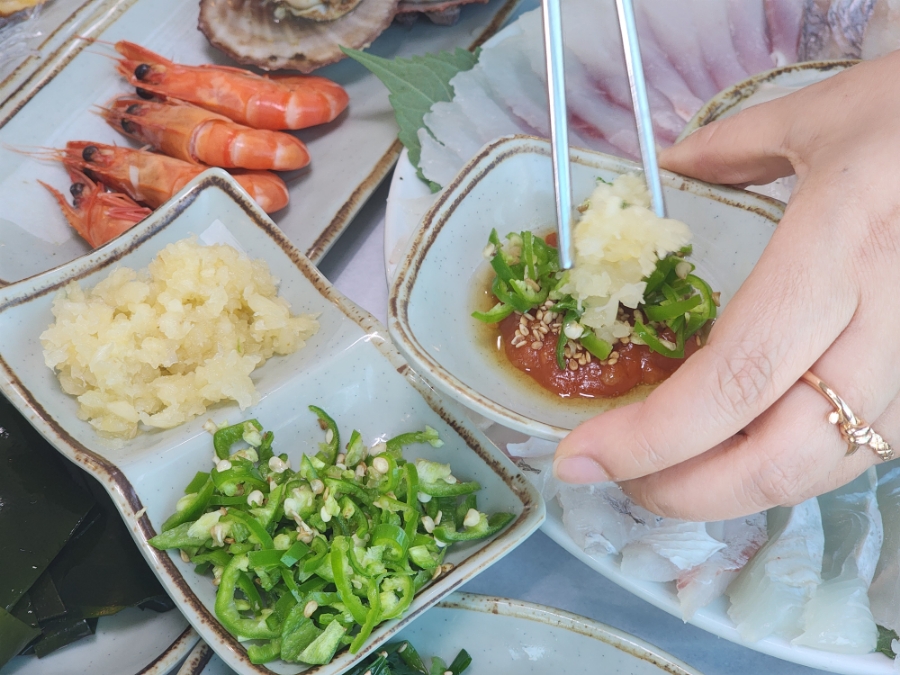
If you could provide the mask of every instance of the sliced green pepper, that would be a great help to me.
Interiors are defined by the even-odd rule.
[[[230,450],[233,445],[242,439],[245,431],[245,424],[252,424],[258,431],[262,431],[262,426],[256,419],[251,419],[240,423],[219,429],[215,433],[213,439],[213,443],[216,455],[220,459],[228,459],[230,455]]]
[[[249,569],[249,561],[246,555],[234,557],[222,574],[216,596],[215,607],[216,616],[225,628],[236,637],[240,639],[273,639],[280,636],[280,625],[277,630],[269,627],[265,619],[261,618],[248,619],[242,616],[235,603],[235,595],[241,573]]]

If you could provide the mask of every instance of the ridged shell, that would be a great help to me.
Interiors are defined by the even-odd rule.
[[[399,0],[364,0],[353,10],[335,21],[319,22],[296,18],[285,18],[277,22],[273,15],[273,5],[251,0],[200,0],[199,28],[212,44],[240,63],[254,65],[266,70],[292,69],[307,73],[317,68],[342,59],[341,45],[358,49],[366,48],[391,22]]]

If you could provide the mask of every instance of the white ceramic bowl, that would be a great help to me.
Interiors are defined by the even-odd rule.
[[[484,336],[483,326],[472,317],[476,279],[488,265],[481,255],[491,229],[496,228],[501,238],[510,231],[551,229],[555,223],[555,206],[548,141],[519,135],[488,144],[439,196],[415,234],[390,289],[388,324],[392,336],[411,364],[437,388],[477,412],[505,426],[535,436],[557,441],[582,421],[602,411],[635,399],[627,395],[619,399],[563,400],[541,389],[510,368]],[[783,207],[777,201],[737,190],[709,185],[664,172],[663,181],[669,215],[689,223],[694,234],[692,261],[698,265],[698,273],[720,291],[723,304],[731,298],[759,258],[781,216]],[[573,198],[577,204],[590,194],[598,176],[608,180],[622,173],[638,171],[637,164],[604,154],[572,149]]]
[[[219,624],[213,612],[215,586],[177,556],[152,549],[146,542],[172,511],[195,473],[211,467],[212,447],[210,435],[201,427],[208,417],[220,423],[254,417],[275,434],[275,445],[298,466],[301,452],[315,452],[322,433],[307,406],[314,403],[332,414],[342,431],[357,428],[367,442],[429,425],[437,429],[445,442],[443,449],[415,446],[408,451],[407,458],[421,456],[452,463],[456,476],[480,481],[479,507],[488,512],[514,512],[516,521],[494,538],[455,548],[446,556],[457,568],[419,593],[405,618],[381,625],[358,655],[340,652],[329,665],[312,669],[318,673],[340,673],[446,594],[508,552],[542,523],[545,508],[538,494],[508,459],[466,420],[454,404],[445,404],[414,374],[392,346],[376,320],[342,297],[224,172],[213,169],[192,182],[179,195],[131,231],[84,258],[0,290],[0,388],[39,431],[67,457],[95,475],[109,491],[143,553],[184,615],[230,667],[241,673],[297,673],[300,666],[276,662],[264,667],[250,664],[244,647]],[[201,242],[225,241],[236,244],[252,257],[266,259],[293,311],[318,313],[321,327],[305,348],[290,356],[272,358],[252,375],[262,400],[254,407],[241,412],[236,405],[223,405],[175,429],[147,432],[128,442],[104,440],[76,416],[76,400],[62,392],[55,376],[44,364],[38,336],[52,320],[50,307],[55,291],[73,279],[92,286],[118,264],[144,268],[165,244],[196,235]]]
[[[443,600],[420,619],[396,637],[409,640],[428,664],[434,655],[450,663],[462,648],[473,658],[466,675],[584,675],[588,673],[602,673],[610,675],[702,675],[698,671],[647,642],[609,626],[572,613],[524,601],[466,593],[454,593]],[[184,675],[230,675],[218,660],[214,659],[207,666],[188,670]]]
[[[700,108],[687,124],[677,139],[680,140],[699,128],[712,122],[735,114],[748,107],[776,99],[810,85],[826,79],[858,63],[858,60],[827,60],[802,62],[783,66],[759,73],[733,85],[717,94]]]

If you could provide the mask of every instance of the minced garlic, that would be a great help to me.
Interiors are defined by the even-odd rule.
[[[587,207],[574,229],[574,240],[576,249],[575,266],[557,289],[560,294],[571,294],[585,309],[581,322],[592,328],[601,339],[612,342],[631,333],[631,326],[617,318],[619,304],[634,310],[642,301],[646,284],[642,279],[652,273],[659,259],[689,244],[691,234],[687,225],[677,220],[657,217],[650,208],[650,196],[643,178],[636,175],[621,175],[611,184],[600,182],[587,201]]]
[[[223,400],[235,400],[243,409],[259,401],[250,373],[275,354],[284,355],[297,351],[320,327],[313,315],[291,316],[288,302],[277,295],[276,282],[263,260],[253,260],[226,245],[202,246],[194,238],[167,245],[141,274],[127,267],[117,268],[93,288],[85,292],[75,281],[60,291],[52,302],[55,321],[40,337],[47,366],[56,370],[63,390],[77,397],[80,416],[105,435],[129,438],[137,433],[140,422],[150,427],[171,428],[205,412],[208,406]]]

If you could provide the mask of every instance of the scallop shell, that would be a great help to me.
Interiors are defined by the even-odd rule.
[[[341,45],[358,49],[367,47],[391,22],[399,0],[362,0],[355,9],[334,21],[320,22],[292,17],[276,20],[273,14],[273,5],[255,0],[200,0],[199,28],[213,45],[240,63],[254,65],[265,70],[292,69],[307,73],[317,68],[342,59]]]

